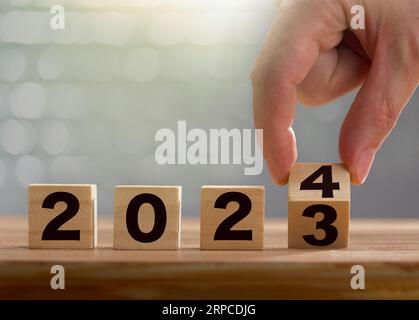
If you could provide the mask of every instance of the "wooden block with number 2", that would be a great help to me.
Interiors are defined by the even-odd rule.
[[[203,186],[201,190],[201,249],[213,250],[216,249],[229,249],[244,250],[263,249],[264,225],[264,214],[265,196],[264,187],[254,186]]]
[[[86,184],[31,184],[28,188],[29,230],[28,238],[29,248],[69,249],[91,249],[95,247],[97,240],[96,185]]]
[[[330,163],[296,163],[290,171],[289,182],[288,234],[288,246],[291,248],[346,248],[348,243],[350,208],[350,175],[344,164]]]

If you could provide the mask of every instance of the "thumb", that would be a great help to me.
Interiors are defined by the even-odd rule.
[[[391,50],[391,46],[376,46],[375,53],[369,73],[342,125],[339,145],[341,158],[351,172],[351,179],[353,183],[360,184],[364,182],[370,170],[376,153],[395,125],[400,114],[416,87],[419,79],[418,63],[414,58],[407,56],[406,51],[398,52],[394,50],[390,53],[386,50]],[[414,63],[409,66],[409,62]]]

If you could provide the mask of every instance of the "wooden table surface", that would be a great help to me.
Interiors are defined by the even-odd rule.
[[[7,299],[169,299],[359,299],[404,298],[419,299],[419,220],[352,220],[350,228],[350,245],[348,249],[332,250],[308,250],[288,249],[286,220],[265,220],[265,249],[261,251],[200,251],[199,246],[199,224],[197,220],[182,221],[182,246],[180,250],[168,251],[129,251],[112,249],[112,221],[108,218],[99,218],[98,248],[94,250],[36,250],[27,248],[27,218],[12,218],[0,215],[0,299]],[[50,267],[55,264],[64,265],[66,277],[66,290],[52,290],[50,286]],[[351,290],[351,267],[356,264],[364,265],[366,275],[366,290]]]

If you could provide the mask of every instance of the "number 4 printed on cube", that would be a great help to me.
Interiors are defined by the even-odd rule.
[[[350,175],[344,164],[320,163],[296,163],[291,170],[289,180],[288,226],[288,246],[291,248],[346,248],[348,243],[350,208]]]

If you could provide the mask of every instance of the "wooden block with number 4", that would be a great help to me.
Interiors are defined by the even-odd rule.
[[[291,248],[344,248],[348,247],[349,229],[350,207],[350,175],[344,164],[332,163],[297,163],[291,168],[289,179],[288,236],[288,246]]]
[[[201,218],[200,245],[201,249],[229,249],[246,250],[263,249],[264,225],[264,217],[265,195],[264,187],[254,186],[203,186],[201,190]]]
[[[180,244],[180,235],[181,187],[177,186],[137,186],[115,186],[115,193],[114,232],[114,249],[178,249]]]
[[[56,184],[31,184],[28,188],[28,210],[29,232],[28,239],[30,248],[81,249],[91,249],[95,247],[97,241],[96,192],[96,185]]]

